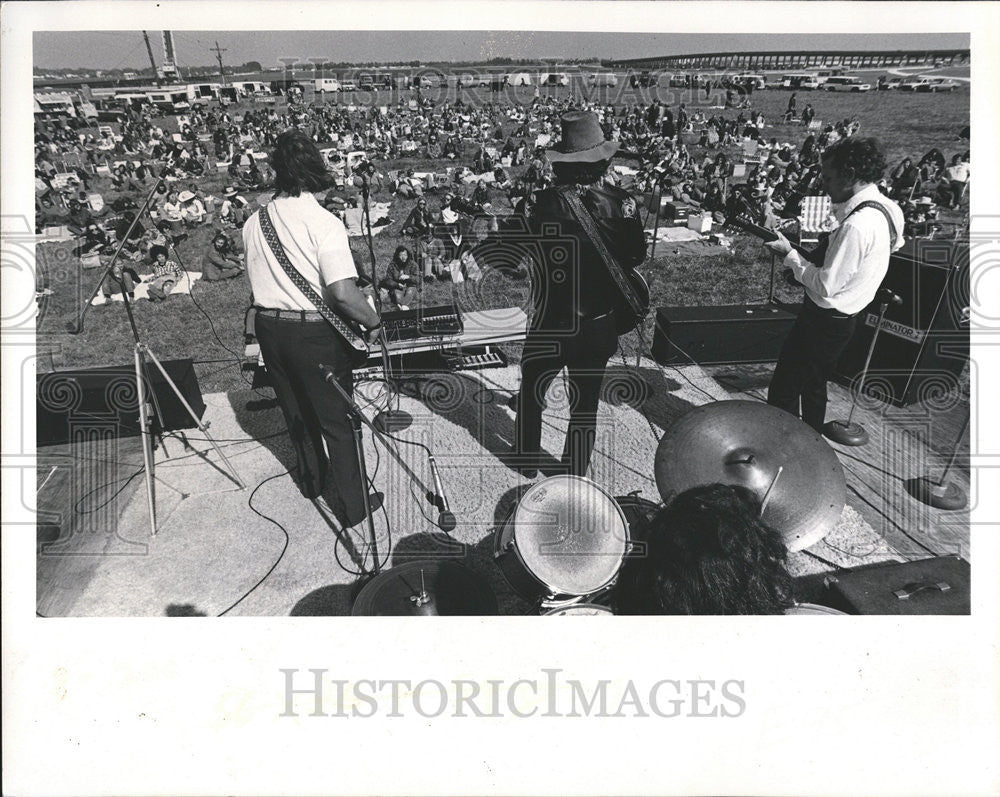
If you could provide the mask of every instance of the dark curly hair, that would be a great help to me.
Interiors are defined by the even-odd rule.
[[[271,155],[271,164],[275,172],[275,183],[276,193],[284,193],[291,196],[299,196],[303,191],[312,192],[325,190],[331,185],[331,177],[321,154],[313,141],[302,131],[293,127],[279,135]]]
[[[601,160],[594,162],[552,162],[552,169],[557,181],[562,184],[573,184],[588,185],[593,184],[602,178],[609,168],[610,160]]]
[[[887,166],[883,152],[877,140],[873,138],[865,138],[847,137],[827,147],[822,154],[822,160],[834,168],[840,175],[851,176],[862,182],[874,183],[881,179]]]
[[[780,533],[759,520],[760,505],[757,495],[745,487],[713,484],[689,489],[673,499],[650,523],[645,556],[628,559],[620,574],[616,591],[616,612],[622,614],[655,615],[751,615],[780,614],[794,603],[792,578],[786,568],[787,549]]]

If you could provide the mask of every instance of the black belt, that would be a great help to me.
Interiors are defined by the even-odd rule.
[[[324,317],[317,311],[292,310],[282,309],[260,308],[255,308],[257,315],[278,319],[293,320],[304,322],[325,321]]]

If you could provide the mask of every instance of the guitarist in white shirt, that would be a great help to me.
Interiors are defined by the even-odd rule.
[[[855,329],[858,314],[873,301],[887,271],[890,254],[902,246],[903,215],[898,205],[879,191],[876,184],[885,171],[885,159],[875,139],[849,137],[827,148],[822,155],[822,185],[833,201],[833,212],[840,225],[829,237],[821,266],[805,261],[782,234],[765,246],[785,258],[785,263],[805,289],[804,306],[781,351],[768,393],[768,402],[800,418],[821,433],[827,404],[827,382]]]
[[[255,332],[297,457],[293,477],[304,496],[314,501],[322,495],[341,523],[351,527],[364,519],[363,484],[356,457],[353,432],[347,417],[347,408],[339,393],[326,383],[318,364],[328,364],[348,395],[353,391],[352,369],[359,356],[347,339],[326,320],[306,293],[318,294],[327,303],[324,312],[365,327],[364,339],[370,346],[381,336],[381,320],[357,286],[358,277],[343,222],[320,206],[312,192],[326,190],[332,182],[323,159],[314,143],[300,130],[292,129],[280,134],[270,160],[275,172],[276,193],[265,211],[289,264],[299,275],[293,280],[267,240],[261,220],[262,208],[248,219],[243,229],[247,268],[256,309]],[[381,505],[381,495],[373,496],[372,510]],[[299,289],[296,280],[304,280],[309,290]]]

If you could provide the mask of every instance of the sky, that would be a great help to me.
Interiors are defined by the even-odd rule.
[[[215,65],[213,49],[218,41],[225,65],[237,65],[253,60],[266,67],[281,65],[280,58],[323,58],[337,62],[394,61],[484,60],[496,57],[529,58],[623,58],[703,52],[818,49],[941,49],[970,47],[968,34],[744,34],[596,33],[509,31],[402,31],[347,32],[174,31],[178,67]],[[45,69],[72,68],[106,69],[150,66],[141,32],[137,31],[37,32],[34,37],[34,66]],[[159,31],[149,31],[157,65],[164,59]]]

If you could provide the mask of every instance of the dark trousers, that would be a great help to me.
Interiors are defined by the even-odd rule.
[[[827,382],[834,372],[838,359],[854,333],[857,317],[820,308],[807,298],[781,350],[768,392],[768,402],[800,418],[820,433],[824,423],[827,401]]]
[[[318,365],[322,363],[330,367],[349,396],[353,391],[352,368],[347,345],[325,321],[303,321],[256,314],[255,329],[264,361],[285,419],[296,456],[296,482],[304,496],[311,499],[320,495],[327,484],[335,490],[334,510],[344,511],[347,517],[363,516],[362,479],[357,461],[356,445],[346,403],[334,387],[326,383]],[[324,450],[324,440],[329,454],[329,460]]]
[[[595,443],[598,405],[606,364],[617,348],[617,336],[613,313],[597,319],[580,321],[578,330],[571,334],[562,334],[536,329],[529,331],[522,354],[522,377],[518,401],[515,452],[527,467],[534,467],[540,454],[543,405],[546,393],[552,381],[564,368],[568,368],[570,417],[568,430],[561,461],[563,470],[573,475],[586,476]]]

